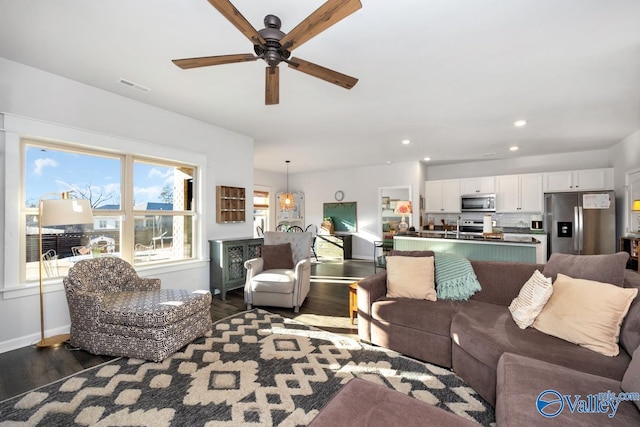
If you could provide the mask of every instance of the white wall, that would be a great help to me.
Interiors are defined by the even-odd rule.
[[[542,155],[522,157],[515,157],[511,159],[492,160],[472,162],[452,165],[432,166],[427,166],[427,180],[434,180],[490,176],[532,173],[612,167],[608,150],[594,150],[575,153],[567,153],[551,155]]]
[[[610,161],[614,169],[614,186],[616,193],[616,199],[617,233],[619,237],[625,234],[629,226],[630,204],[628,193],[625,180],[626,174],[640,170],[640,130],[637,131],[614,146],[609,151]]]
[[[269,204],[270,208],[269,217],[269,226],[268,230],[274,231],[276,226],[276,211],[274,207],[276,206],[276,193],[282,191],[286,190],[286,170],[283,162],[283,173],[276,173],[260,170],[254,170],[254,188],[269,191]],[[294,188],[290,188],[291,191],[299,191]],[[290,173],[290,185],[292,175]]]
[[[323,218],[323,203],[335,202],[334,195],[336,191],[341,190],[345,193],[344,202],[357,202],[357,213],[358,229],[353,238],[353,258],[373,259],[373,241],[381,239],[381,232],[379,228],[380,202],[378,198],[378,188],[390,186],[411,186],[413,203],[418,204],[420,189],[420,180],[424,181],[422,169],[419,162],[403,162],[387,165],[342,169],[323,172],[290,175],[290,190],[305,192],[305,224],[315,224],[319,226]],[[412,223],[417,226],[419,219],[419,213],[416,208],[412,217]]]
[[[97,141],[112,141],[125,145],[129,142],[148,151],[164,152],[189,147],[189,151],[205,159],[206,168],[203,172],[201,218],[203,226],[200,238],[203,250],[199,261],[190,264],[188,268],[181,271],[167,268],[149,269],[140,274],[149,277],[161,277],[164,286],[198,289],[208,289],[208,253],[206,246],[206,239],[230,237],[248,237],[252,235],[252,221],[239,224],[216,224],[215,219],[215,185],[229,185],[253,189],[253,140],[248,137],[133,100],[4,59],[0,57],[0,112],[27,118],[26,122],[45,133],[52,129],[60,134],[93,135]],[[25,295],[16,297],[16,292],[0,292],[0,352],[30,344],[39,339],[39,307],[37,293],[33,288]],[[17,177],[5,178],[7,136],[16,137],[15,129],[0,133],[0,163],[4,167],[0,177],[0,232],[5,240],[0,253],[0,288],[20,286],[16,283],[5,283],[5,253],[15,242],[6,240],[10,230],[6,229],[6,211],[14,214],[18,206],[13,194],[18,185]],[[58,289],[45,295],[46,328],[50,333],[67,332],[69,319],[64,293]],[[31,136],[47,138],[52,135],[36,134]],[[250,200],[247,209],[250,215],[252,204]]]

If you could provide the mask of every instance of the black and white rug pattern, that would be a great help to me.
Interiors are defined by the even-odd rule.
[[[260,309],[254,309],[215,323],[211,334],[195,341],[164,361],[156,363],[135,359],[120,358],[0,403],[0,426],[72,425],[89,426],[268,426],[272,425],[289,426],[307,425],[339,389],[351,379],[357,377],[382,384],[485,425],[494,423],[494,410],[459,378],[449,370],[410,359],[391,351],[367,345],[353,339],[320,330]]]

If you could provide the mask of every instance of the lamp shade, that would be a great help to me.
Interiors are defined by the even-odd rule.
[[[70,225],[81,224],[88,224],[93,223],[93,218],[91,206],[89,200],[85,199],[58,199],[54,200],[42,200],[41,226],[47,226]]]
[[[634,200],[632,206],[632,211],[640,211],[640,199],[636,199],[638,200]]]
[[[394,213],[397,214],[401,215],[410,214],[412,213],[412,206],[411,201],[397,201],[395,206]]]

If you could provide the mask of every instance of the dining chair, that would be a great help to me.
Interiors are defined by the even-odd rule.
[[[57,258],[57,254],[55,250],[51,249],[42,254],[42,260],[44,269],[47,277],[57,277],[59,274]]]
[[[316,252],[315,247],[317,236],[317,229],[318,231],[317,225],[313,224],[309,224],[304,231],[312,233],[311,250],[316,260],[317,261],[318,261],[318,257]]]

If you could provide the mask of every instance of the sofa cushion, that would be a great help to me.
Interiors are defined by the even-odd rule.
[[[621,383],[621,387],[623,391],[628,392],[640,392],[640,347],[635,350],[632,356],[632,359],[625,373]],[[640,400],[635,400],[634,402],[636,406],[640,409]]]
[[[621,327],[620,336],[620,345],[631,355],[640,345],[640,290],[639,292],[639,296],[636,296],[630,307]],[[640,273],[626,269],[625,274],[625,287],[629,288],[640,289]]]
[[[551,279],[546,277],[537,269],[529,280],[525,283],[517,296],[508,307],[516,324],[522,329],[531,326],[536,318],[542,310],[550,297],[553,291]]]
[[[449,337],[451,321],[460,302],[445,300],[431,301],[404,299],[383,298],[378,300],[372,304],[371,313],[372,320],[381,320],[393,324],[420,330],[439,335]]]
[[[253,292],[265,292],[289,294],[293,292],[295,277],[294,271],[290,269],[271,269],[258,274],[254,276],[251,282],[251,288]]]
[[[550,277],[555,281],[557,274],[561,273],[571,277],[590,280],[613,284],[622,287],[624,283],[625,270],[629,254],[625,252],[619,252],[615,254],[599,255],[573,255],[557,253],[552,254],[545,266],[543,272],[545,276]]]
[[[482,290],[471,297],[472,300],[480,301],[507,306],[517,297],[524,283],[529,279],[535,270],[543,270],[544,264],[531,264],[512,262],[471,260],[470,261],[478,280],[482,287]]]
[[[548,302],[533,323],[533,327],[540,331],[557,337],[609,356],[616,356],[619,352],[618,339],[621,325],[632,301],[638,293],[637,289],[620,288],[611,284],[582,279],[575,279],[559,273],[553,286],[554,290]]]
[[[163,289],[155,291],[129,291],[106,294],[102,295],[102,310],[99,314],[99,321],[109,324],[142,327],[161,327],[177,322],[199,311],[209,309],[211,302],[211,294],[207,292],[193,291],[182,289]]]
[[[432,301],[436,301],[436,296],[434,276],[434,257],[423,257],[387,256],[387,297],[395,297],[420,299]]]
[[[292,251],[290,243],[283,243],[285,244],[269,245],[263,245],[261,251],[261,255],[263,259],[263,270],[280,269],[291,269],[294,267]]]
[[[551,401],[558,396],[554,393],[540,394],[547,390],[553,390],[562,396],[570,394],[570,402],[575,402],[575,394],[586,400],[587,396],[609,391],[618,394],[621,390],[619,381],[582,372],[542,361],[505,352],[499,361],[496,377],[497,387],[496,424],[500,426],[518,426],[554,425],[572,427],[595,426],[640,426],[640,413],[630,401],[621,402],[614,416],[610,417],[603,413],[572,413],[565,399],[562,407],[557,403],[553,403],[540,410],[549,415],[561,410],[557,416],[547,419],[537,411],[538,396],[542,402]]]
[[[484,365],[494,370],[502,353],[509,352],[527,356],[621,381],[631,357],[625,352],[620,352],[619,356],[609,357],[544,333],[532,328],[520,329],[513,321],[507,307],[478,301],[467,301],[458,308],[451,325],[451,335],[454,342]]]

